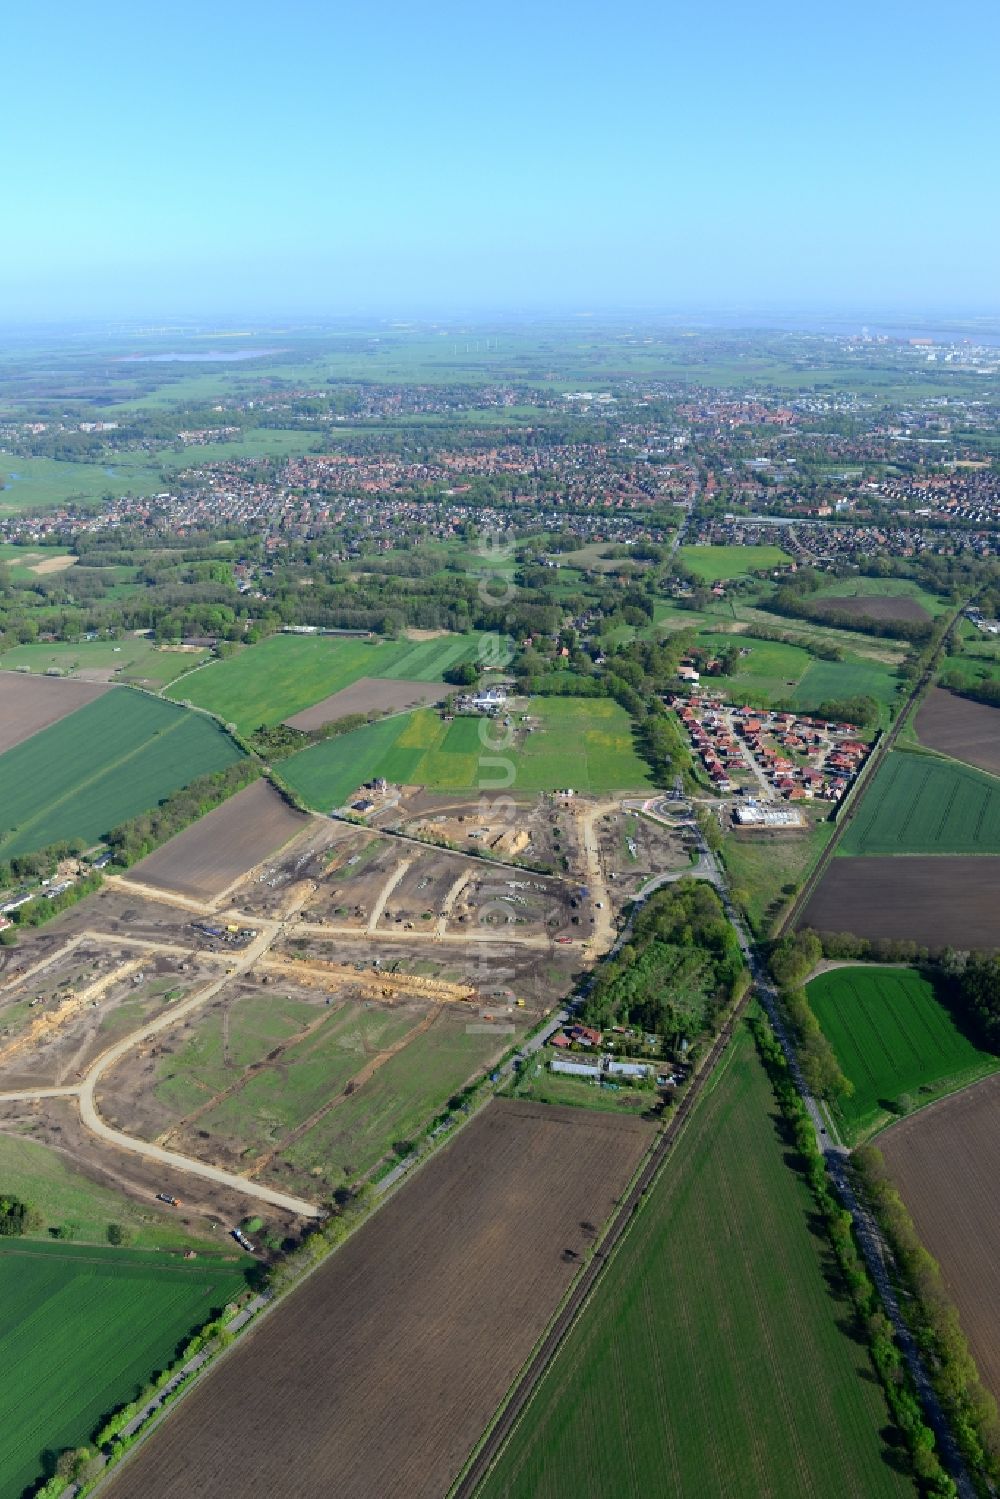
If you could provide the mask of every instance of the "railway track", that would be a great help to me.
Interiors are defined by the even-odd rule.
[[[471,1499],[489,1472],[532,1397],[538,1385],[561,1348],[640,1205],[669,1156],[707,1081],[711,1078],[755,992],[753,984],[741,998],[713,1044],[692,1088],[688,1091],[667,1127],[658,1137],[633,1184],[617,1206],[601,1242],[512,1388],[504,1408],[452,1489],[448,1499]]]

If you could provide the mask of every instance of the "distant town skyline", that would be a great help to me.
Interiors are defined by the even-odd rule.
[[[783,0],[765,7],[633,4],[623,8],[508,5],[500,17],[445,3],[419,11],[394,3],[368,14],[295,0],[277,12],[255,0],[148,12],[111,0],[84,13],[60,0],[6,21],[4,235],[0,244],[0,320],[183,315],[288,316],[544,308],[573,312],[642,308],[852,312],[1000,313],[995,263],[1000,211],[988,181],[998,142],[998,108],[981,60],[996,56],[1000,22],[992,6],[957,0],[945,17],[925,0],[903,8],[849,3],[819,15]]]

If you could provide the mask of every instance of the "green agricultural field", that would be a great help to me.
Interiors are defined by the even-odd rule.
[[[838,1101],[837,1112],[845,1135],[852,1144],[905,1113],[1000,1068],[1000,1059],[980,1050],[958,1029],[931,982],[913,970],[872,965],[847,965],[819,975],[807,987],[811,1007],[855,1091],[851,1097]]]
[[[281,763],[281,775],[307,803],[323,811],[339,806],[365,781],[380,775],[393,783],[425,786],[432,790],[473,791],[483,782],[494,784],[500,772],[496,760],[510,758],[515,770],[512,790],[542,792],[570,785],[582,792],[602,793],[614,790],[643,790],[652,786],[647,768],[635,750],[630,720],[622,707],[607,699],[535,698],[529,703],[532,733],[517,724],[514,746],[495,750],[503,730],[481,718],[458,718],[447,724],[431,709],[398,716],[313,745]]]
[[[845,835],[837,853],[847,855],[932,854],[1000,854],[1000,779],[942,757],[893,749],[866,789],[861,807]]]
[[[12,1499],[41,1475],[45,1453],[86,1444],[107,1413],[132,1398],[153,1374],[173,1361],[180,1343],[244,1288],[243,1270],[232,1262],[201,1260],[191,1263],[161,1253],[16,1241],[0,1241],[0,1300],[5,1307],[0,1342],[0,1492]]]
[[[0,669],[26,669],[34,673],[43,673],[51,669],[73,676],[95,673],[107,674],[108,679],[147,683],[153,686],[162,686],[204,661],[208,653],[204,651],[174,650],[159,647],[149,638],[131,636],[118,640],[85,641],[73,644],[59,642],[18,645],[0,656]]]
[[[830,1290],[829,1254],[811,1230],[812,1198],[786,1162],[784,1141],[776,1134],[772,1093],[746,1031],[740,1030],[707,1096],[698,1105],[683,1136],[481,1490],[483,1499],[576,1499],[577,1495],[651,1494],[710,1499],[723,1495],[767,1494],[772,1499],[902,1498],[915,1492],[880,1439],[888,1412],[863,1348],[849,1330],[853,1314],[846,1299]]]
[[[349,795],[365,781],[386,773],[381,767],[387,763],[404,726],[414,715],[405,715],[384,720],[324,741],[294,755],[280,764],[280,776],[309,806],[324,812],[342,806]],[[392,762],[398,767],[398,752]]]
[[[705,583],[713,584],[720,581],[739,578],[760,570],[771,570],[791,563],[792,558],[779,547],[771,545],[690,545],[680,547],[677,554],[680,562]]]
[[[214,661],[176,685],[167,695],[207,709],[248,735],[264,724],[276,724],[364,677],[378,675],[380,668],[393,665],[400,652],[397,643],[349,638],[288,635],[275,635],[222,661]]]
[[[393,663],[384,663],[375,675],[389,679],[428,682],[441,681],[445,670],[467,661],[489,665],[505,665],[508,658],[506,643],[499,637],[472,633],[465,635],[450,635],[417,642],[399,642],[398,646],[402,653]]]
[[[512,789],[543,792],[569,785],[579,791],[597,794],[618,790],[645,790],[654,786],[648,768],[635,747],[631,721],[621,706],[607,699],[562,698],[533,698],[528,705],[530,719],[538,722],[538,728],[522,740]]]
[[[444,670],[466,659],[476,660],[481,638],[478,634],[446,636],[423,642],[373,640],[339,637],[278,635],[242,650],[222,661],[212,662],[171,689],[169,696],[205,708],[249,735],[263,724],[274,725],[365,677],[440,681]]]
[[[0,859],[78,836],[90,844],[122,822],[157,805],[160,800],[201,775],[220,770],[242,757],[236,745],[210,720],[153,697],[124,688],[115,688],[0,756]]]
[[[791,694],[792,705],[803,710],[816,709],[821,703],[839,701],[858,696],[870,696],[887,710],[897,699],[901,684],[892,665],[848,655],[844,660],[836,662],[813,659],[797,688]]]
[[[31,1204],[41,1214],[40,1236],[57,1227],[64,1237],[75,1242],[105,1244],[108,1225],[114,1221],[127,1229],[134,1247],[148,1249],[206,1248],[206,1238],[183,1227],[173,1211],[151,1202],[147,1208],[141,1207],[123,1194],[95,1182],[75,1169],[69,1158],[51,1148],[20,1136],[0,1134],[0,1188]]]

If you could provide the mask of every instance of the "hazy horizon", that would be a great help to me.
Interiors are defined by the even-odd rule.
[[[1000,41],[997,12],[959,0],[942,28],[939,9],[920,2],[899,16],[852,0],[833,15],[809,15],[786,0],[750,14],[740,5],[605,8],[584,3],[567,23],[560,11],[521,5],[505,10],[502,27],[449,1],[426,13],[395,5],[373,18],[296,2],[280,11],[225,0],[208,10],[184,0],[159,15],[114,0],[86,14],[61,1],[8,18],[7,55],[28,62],[5,75],[7,235],[0,247],[0,320],[144,318],[181,308],[184,316],[321,316],[394,307],[424,316],[431,308],[788,307],[1000,310],[994,260],[1000,212],[983,176],[999,135],[994,94],[975,67]]]

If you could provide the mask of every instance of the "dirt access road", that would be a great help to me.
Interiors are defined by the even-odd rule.
[[[594,929],[584,947],[595,957],[609,950],[615,941],[615,929],[611,914],[609,894],[606,885],[595,824],[599,818],[620,811],[621,800],[610,800],[590,804],[576,803],[576,812],[589,889],[594,911]]]
[[[267,927],[218,978],[167,1009],[155,1019],[110,1047],[95,1060],[81,1082],[77,1086],[0,1092],[0,1103],[59,1097],[76,1097],[82,1122],[91,1133],[117,1148],[145,1156],[165,1166],[186,1172],[305,1217],[321,1217],[321,1209],[309,1202],[255,1183],[247,1177],[228,1172],[128,1135],[106,1124],[97,1111],[94,1100],[94,1089],[102,1074],[136,1046],[145,1042],[209,1002],[223,986],[251,968],[269,948],[280,930],[279,923],[268,923]]]

